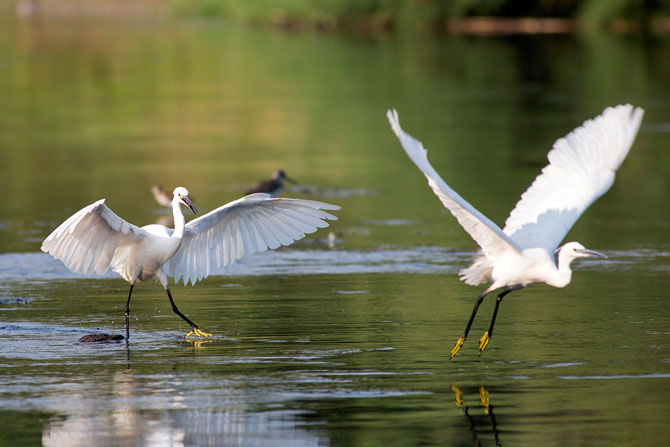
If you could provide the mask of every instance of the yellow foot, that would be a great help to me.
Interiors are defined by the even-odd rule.
[[[452,359],[461,348],[462,347],[465,340],[465,336],[461,336],[458,340],[456,344],[452,350],[450,354],[449,360],[450,359]]]
[[[490,339],[488,331],[484,333],[484,334],[480,340],[479,345],[479,355],[481,355],[488,344]]]
[[[212,334],[204,332],[197,328],[194,328],[193,330],[185,335],[185,337],[188,337],[192,335],[195,335],[199,337],[210,337],[213,335]]]

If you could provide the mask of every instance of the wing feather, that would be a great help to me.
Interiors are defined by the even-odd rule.
[[[245,235],[240,216],[236,217],[235,222],[237,230],[236,234],[238,243],[237,248],[238,250],[236,254],[236,259],[242,258],[247,251],[251,252],[251,248],[248,246],[248,242]]]
[[[261,251],[266,250],[268,246],[263,237],[260,228],[260,222],[256,222],[252,220],[249,220],[249,227],[253,228],[253,232],[256,244],[256,250]]]
[[[552,252],[560,243],[576,221],[587,208],[610,188],[614,181],[615,173],[627,155],[638,132],[644,111],[627,104],[605,109],[601,115],[585,122],[566,136],[556,141],[548,155],[549,163],[524,193],[508,217],[503,231],[522,248],[541,247]]]
[[[41,250],[60,260],[73,272],[85,274],[103,274],[127,257],[127,245],[144,238],[148,235],[144,230],[123,220],[104,204],[105,200],[101,199],[77,212],[59,226],[42,242]]]
[[[253,252],[256,252],[264,250],[266,246],[263,241],[254,222],[246,217],[242,216],[244,225],[246,228],[246,233],[248,236],[250,241],[250,245]]]
[[[281,245],[285,246],[291,244],[293,241],[287,233],[283,223],[273,215],[264,210],[260,212],[265,215],[266,220],[268,223],[268,230],[272,231],[273,235],[277,238]]]
[[[303,214],[296,212],[289,208],[282,208],[283,212],[286,217],[291,219],[301,226],[309,227],[313,227],[315,229],[309,232],[316,231],[318,228],[322,228],[328,225],[321,220],[305,213]]]
[[[245,224],[243,215],[239,215],[236,220],[238,225],[239,231],[238,235],[241,241],[241,245],[242,251],[240,254],[240,259],[244,253],[252,253],[256,251],[252,247],[251,240],[247,233],[248,231]]]
[[[286,214],[278,214],[273,217],[282,224],[282,229],[289,238],[293,241],[301,239],[305,237],[306,232],[301,230],[304,227],[302,223],[296,221]],[[308,231],[312,229],[311,226]]]
[[[259,231],[262,237],[264,242],[269,249],[275,249],[281,246],[281,242],[273,235],[272,231],[268,228],[270,224],[268,222],[266,218],[263,214],[259,213],[257,221]]]
[[[466,231],[480,246],[487,256],[495,257],[511,250],[519,251],[518,246],[494,223],[471,205],[447,185],[428,162],[427,152],[423,147],[422,143],[403,131],[400,126],[397,112],[393,110],[387,112],[387,117],[393,130],[405,151],[410,158],[426,177],[431,188],[443,204],[452,214]]]
[[[183,278],[184,284],[196,282],[209,275],[214,268],[222,268],[250,254],[289,245],[304,236],[328,225],[327,220],[334,220],[338,218],[323,210],[338,210],[338,206],[315,201],[279,198],[272,198],[267,194],[258,193],[249,195],[221,207],[188,223],[185,228],[182,243],[178,251],[163,267],[166,274],[178,281]]]

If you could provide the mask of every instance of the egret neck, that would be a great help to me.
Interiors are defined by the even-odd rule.
[[[546,283],[554,287],[562,288],[568,285],[571,281],[572,269],[571,271],[570,264],[575,258],[571,256],[566,252],[564,250],[560,250],[558,256],[557,262],[558,268],[555,276],[551,281]]]
[[[172,201],[172,207],[174,223],[174,231],[171,237],[177,239],[181,240],[183,237],[185,226],[185,219],[183,214],[181,210],[181,200],[179,196],[175,194]]]

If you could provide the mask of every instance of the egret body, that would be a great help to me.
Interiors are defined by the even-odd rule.
[[[469,332],[480,304],[486,295],[495,290],[502,289],[498,296],[489,329],[480,339],[479,348],[480,355],[489,343],[500,303],[509,292],[542,283],[561,288],[570,283],[572,272],[569,266],[574,259],[585,257],[606,257],[602,254],[588,249],[577,242],[569,242],[557,249],[559,244],[582,213],[613,184],[615,173],[626,156],[636,136],[644,113],[641,108],[633,108],[630,104],[605,109],[603,113],[592,120],[588,120],[565,137],[557,140],[548,155],[549,163],[526,191],[510,214],[503,229],[499,227],[460,196],[446,184],[429,163],[422,143],[403,131],[396,110],[388,111],[387,116],[393,130],[407,154],[425,176],[434,193],[480,247],[472,264],[459,272],[460,277],[466,284],[475,285],[490,282],[490,286],[479,295],[465,330],[450,353],[450,359],[459,351]]]
[[[174,312],[193,328],[187,335],[210,336],[179,311],[173,300],[168,284],[168,277],[173,277],[177,283],[182,277],[185,285],[189,282],[193,284],[209,275],[212,269],[221,268],[249,254],[288,245],[310,233],[328,226],[327,219],[338,219],[324,210],[338,210],[338,206],[307,200],[270,198],[268,194],[252,194],[222,206],[186,224],[180,205],[186,205],[193,213],[197,211],[186,188],[176,187],[171,201],[175,230],[155,224],[138,227],[118,217],[101,199],[77,212],[52,232],[43,242],[41,249],[60,260],[73,272],[85,274],[103,274],[111,269],[131,284],[125,309],[126,338],[129,334],[129,315],[131,295],[136,282],[156,278],[164,287]]]

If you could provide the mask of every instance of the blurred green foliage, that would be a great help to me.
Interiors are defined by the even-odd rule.
[[[670,0],[400,0],[258,0],[254,1],[238,0],[173,0],[172,7],[180,13],[248,19],[253,20],[326,24],[333,23],[345,24],[353,22],[391,24],[406,22],[406,16],[411,16],[414,22],[428,22],[452,18],[482,16],[513,17],[553,17],[578,18],[600,21],[616,18],[629,18],[644,19],[670,13]]]

